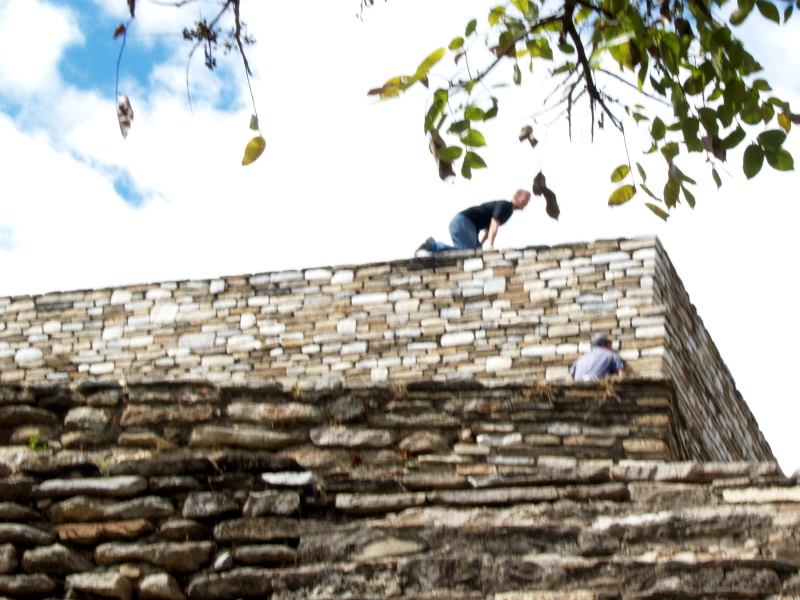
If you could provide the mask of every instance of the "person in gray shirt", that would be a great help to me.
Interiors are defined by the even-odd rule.
[[[603,334],[596,334],[591,341],[591,349],[576,360],[570,368],[568,378],[572,381],[591,381],[604,378],[610,375],[617,375],[624,377],[624,364],[621,358],[613,351],[610,339]]]

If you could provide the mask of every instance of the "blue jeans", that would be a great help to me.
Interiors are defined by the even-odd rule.
[[[453,247],[438,241],[434,240],[428,249],[432,252],[440,252],[449,250],[464,249],[476,249],[481,248],[476,227],[472,221],[460,212],[451,221],[449,225],[449,232],[453,242]]]

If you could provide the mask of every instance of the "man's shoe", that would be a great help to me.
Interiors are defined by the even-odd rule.
[[[433,237],[429,237],[418,247],[417,251],[429,251],[431,250],[431,246],[434,242],[434,238]]]

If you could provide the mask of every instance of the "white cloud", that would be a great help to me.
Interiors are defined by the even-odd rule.
[[[70,44],[83,43],[84,39],[71,10],[38,0],[6,0],[0,7],[0,56],[4,57],[0,64],[0,92],[17,99],[31,94],[57,90],[60,84],[57,67],[64,51]]]

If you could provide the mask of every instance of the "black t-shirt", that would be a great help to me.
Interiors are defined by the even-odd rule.
[[[460,213],[470,219],[479,231],[489,227],[492,219],[496,217],[502,226],[511,216],[513,212],[513,205],[510,201],[502,200],[484,202],[483,204],[466,209]]]

